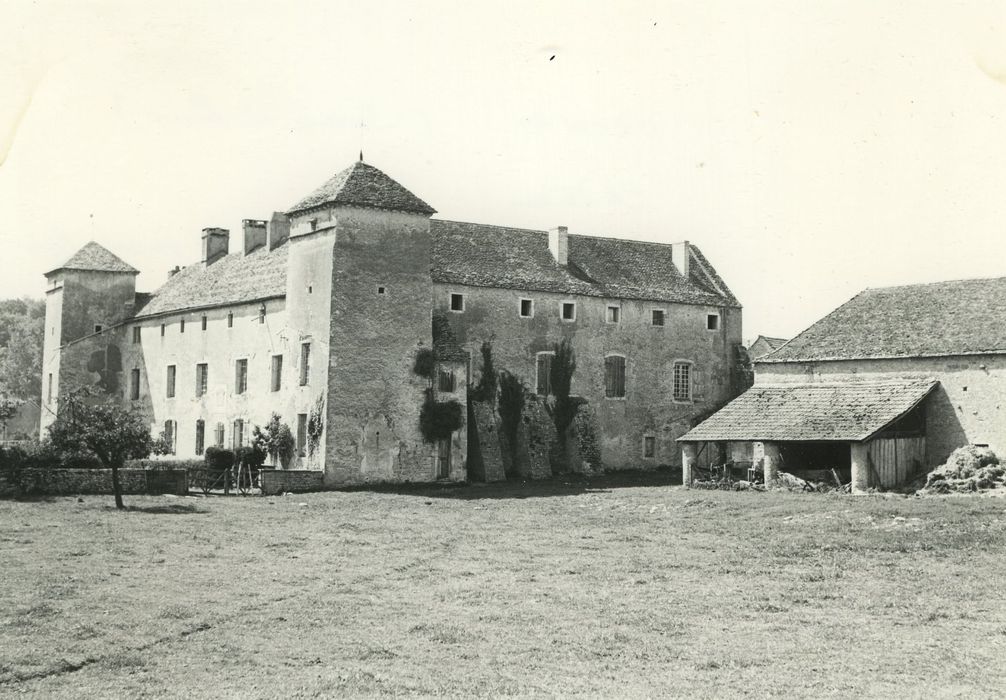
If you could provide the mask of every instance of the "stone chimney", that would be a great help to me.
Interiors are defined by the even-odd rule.
[[[267,221],[246,219],[243,222],[244,254],[247,255],[260,247],[265,245],[267,241]]]
[[[548,231],[548,243],[550,251],[557,264],[564,266],[568,264],[568,229],[564,226],[559,226]]]
[[[268,246],[270,251],[282,244],[289,238],[291,226],[289,217],[284,212],[274,212],[272,217],[268,225]]]
[[[674,265],[684,278],[688,278],[690,271],[690,249],[688,241],[681,242],[672,244],[672,261]]]
[[[175,275],[181,270],[181,267],[176,265],[173,269],[169,269],[168,274],[168,279],[172,278]]]
[[[202,236],[202,261],[207,267],[229,253],[229,230],[220,228],[204,228]]]

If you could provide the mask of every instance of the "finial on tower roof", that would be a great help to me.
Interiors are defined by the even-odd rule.
[[[362,162],[363,162],[363,153],[362,149],[361,149],[359,157],[359,161]]]

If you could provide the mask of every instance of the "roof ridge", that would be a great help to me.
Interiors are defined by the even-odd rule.
[[[964,282],[1006,281],[1006,276],[1001,275],[993,276],[962,278],[947,280],[891,285],[878,287],[867,287],[863,289],[861,293],[869,291],[878,291],[921,287]]]
[[[570,233],[569,237],[587,238],[597,240],[614,240],[649,245],[654,245],[664,247],[687,242],[690,248],[697,247],[688,240],[683,239],[679,241],[664,242],[656,241],[650,241],[633,238],[627,238],[615,236],[604,236],[592,234],[576,234]]]
[[[548,230],[538,229],[530,229],[506,225],[481,223],[477,222],[465,221],[450,219],[438,219],[431,219],[431,223],[451,223],[475,226],[480,226],[504,229],[522,232],[543,234],[547,234]]]

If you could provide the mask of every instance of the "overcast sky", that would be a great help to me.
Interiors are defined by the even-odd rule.
[[[285,209],[357,158],[359,153],[435,207],[441,218],[542,229],[565,224],[570,232],[670,242],[687,239],[700,247],[744,305],[744,335],[791,336],[865,287],[1006,274],[1006,2],[626,2],[432,3],[334,2],[9,2],[0,7],[0,256],[0,297],[43,294],[44,274],[93,238],[142,271],[137,288],[148,292],[162,284],[170,267],[199,260],[201,228],[226,226],[239,245],[240,221]]]

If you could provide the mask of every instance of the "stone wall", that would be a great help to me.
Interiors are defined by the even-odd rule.
[[[25,476],[36,486],[32,493],[39,495],[113,494],[111,469],[28,469]],[[188,493],[187,471],[183,469],[163,469],[153,470],[131,469],[119,469],[119,476],[123,494],[165,494],[184,495]],[[18,495],[16,485],[0,475],[0,496],[7,497]]]
[[[323,489],[323,482],[324,472],[312,470],[261,470],[260,475],[261,492],[265,495],[274,495],[287,492],[291,493],[317,491]]]
[[[975,355],[962,357],[925,358],[788,363],[756,363],[755,384],[851,381],[872,381],[910,377],[933,377],[941,382],[925,402],[927,441],[926,467],[930,468],[942,464],[955,448],[968,444],[986,444],[999,455],[1006,455],[1006,355]]]
[[[459,342],[472,354],[473,360],[472,382],[478,382],[481,342],[491,340],[497,370],[508,370],[522,379],[531,390],[535,389],[537,352],[551,350],[555,342],[569,337],[577,354],[577,367],[571,392],[588,400],[596,414],[602,458],[605,468],[631,468],[680,463],[675,439],[691,428],[696,416],[708,414],[733,397],[731,371],[736,358],[733,346],[741,342],[741,313],[739,309],[498,289],[438,284],[434,285],[434,309],[447,317]],[[604,363],[608,354],[620,354],[626,357],[626,397],[605,398]],[[675,403],[672,396],[674,362],[681,360],[693,362],[693,400]],[[561,321],[560,308],[563,301],[576,301],[576,321]],[[656,455],[652,460],[643,459],[643,435],[656,437]],[[464,311],[450,312],[450,293],[464,294]],[[607,305],[620,305],[620,323],[606,323]],[[533,299],[533,318],[519,316],[521,298]],[[654,307],[666,310],[665,326],[650,325]],[[706,329],[706,314],[719,313],[721,326],[714,332]]]

